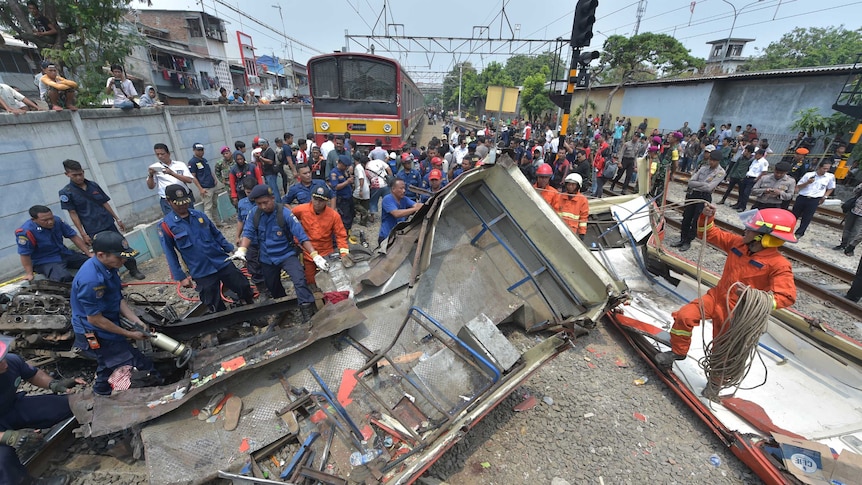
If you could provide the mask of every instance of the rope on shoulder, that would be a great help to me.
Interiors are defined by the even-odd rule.
[[[716,401],[722,389],[734,388],[738,389],[750,369],[757,351],[760,336],[765,333],[768,321],[773,305],[772,293],[736,283],[729,289],[726,301],[729,317],[726,323],[726,330],[706,345],[704,357],[697,361],[706,374],[707,384],[703,396]],[[735,292],[740,286],[742,289],[737,304],[731,309],[729,304],[731,292]]]

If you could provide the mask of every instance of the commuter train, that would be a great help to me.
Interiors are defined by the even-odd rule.
[[[417,128],[424,111],[424,99],[418,88],[397,61],[374,55],[358,53],[333,53],[312,57],[308,63],[315,142],[322,144],[327,134],[342,135],[348,131],[359,146],[373,146],[378,137],[383,143],[383,148],[396,149],[408,141]]]

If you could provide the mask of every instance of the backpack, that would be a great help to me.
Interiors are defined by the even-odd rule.
[[[614,159],[609,159],[605,161],[605,162],[602,174],[602,178],[607,179],[612,179],[616,176],[618,168],[618,164],[612,160]]]
[[[277,224],[284,234],[288,232],[285,227],[285,220],[283,210],[283,204],[275,203],[276,218]],[[257,210],[254,214],[252,224],[256,233],[258,231],[260,220],[262,216],[263,211]]]

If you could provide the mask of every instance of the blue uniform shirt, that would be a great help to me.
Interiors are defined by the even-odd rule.
[[[340,184],[345,182],[348,178],[347,174],[336,167],[330,171],[329,180],[329,185],[331,189],[335,194],[336,197],[340,199],[348,198],[352,198],[353,189],[351,184],[347,184],[340,189],[335,188]]]
[[[387,194],[382,201],[382,209],[381,228],[379,234],[380,237],[387,237],[397,223],[406,220],[406,217],[396,218],[391,214],[392,211],[397,210],[401,210],[410,208],[414,206],[416,202],[404,196],[399,203],[392,194]]]
[[[114,229],[114,218],[104,206],[110,199],[97,183],[85,179],[85,188],[83,189],[72,183],[68,184],[59,191],[59,197],[62,209],[69,211],[75,211],[86,233],[92,236],[102,231]]]
[[[264,212],[260,215],[259,226],[255,229],[253,220],[255,213],[259,210],[256,206],[249,215],[244,226],[242,236],[249,239],[252,244],[260,246],[260,262],[271,265],[279,265],[289,258],[298,255],[294,238],[301,244],[309,239],[298,219],[294,216],[288,207],[282,206],[286,233],[278,226],[277,215],[274,211],[268,214]]]
[[[118,325],[120,313],[120,303],[123,297],[121,287],[121,282],[118,270],[109,268],[100,262],[97,257],[92,257],[81,266],[72,283],[71,296],[72,320],[73,331],[77,334],[84,334],[88,332],[95,332],[100,339],[120,341],[125,340],[125,336],[101,330],[89,323],[86,317],[100,314],[112,322]]]
[[[406,196],[415,199],[417,195],[408,188],[411,186],[422,187],[422,178],[420,173],[417,169],[406,170],[402,168],[401,170],[396,173],[396,178],[404,181],[407,188]]]
[[[321,180],[317,179],[312,179],[310,186],[306,187],[300,181],[290,186],[286,195],[282,199],[282,203],[287,204],[294,204],[292,203],[303,204],[311,201],[311,194],[319,187],[325,187],[329,192],[330,199],[333,195],[333,191],[328,185]]]
[[[174,279],[178,281],[185,279],[186,275],[179,263],[176,251],[180,253],[193,279],[212,275],[232,262],[224,260],[228,254],[232,252],[234,247],[207,217],[204,213],[190,208],[188,218],[182,218],[172,211],[167,214],[163,221],[171,233],[166,233],[162,224],[158,226],[160,241]]]
[[[216,183],[213,173],[206,158],[202,158],[192,157],[188,163],[189,169],[192,175],[197,179],[201,186],[206,189],[215,187]]]
[[[17,389],[21,382],[31,379],[36,375],[37,369],[27,364],[22,358],[15,354],[7,353],[5,357],[8,367],[7,371],[0,375],[0,415],[6,415],[13,407],[17,399]]]
[[[246,223],[247,221],[247,217],[252,211],[256,207],[255,203],[248,199],[248,197],[244,197],[238,201],[237,208],[237,220]]]
[[[432,191],[430,184],[430,181],[427,174],[423,179],[422,189],[423,188],[427,190]],[[427,202],[431,197],[426,195],[420,195],[419,201],[423,203]],[[440,190],[441,190],[449,183],[444,177],[441,181]]]
[[[61,254],[69,254],[73,252],[63,244],[63,238],[71,238],[77,235],[76,231],[55,215],[55,226],[51,229],[46,229],[38,225],[31,219],[24,223],[20,228],[15,231],[17,242],[17,251],[19,255],[29,255],[34,265],[62,262]]]

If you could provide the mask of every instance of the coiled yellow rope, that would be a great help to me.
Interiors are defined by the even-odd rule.
[[[748,373],[755,357],[760,336],[766,331],[769,316],[773,306],[773,298],[771,293],[746,286],[737,282],[727,291],[726,302],[729,317],[726,323],[726,330],[706,345],[704,355],[697,363],[703,369],[707,379],[707,386],[704,392],[704,397],[715,398],[721,390],[729,388],[738,388]],[[742,291],[735,307],[730,309],[730,297],[732,292]]]

